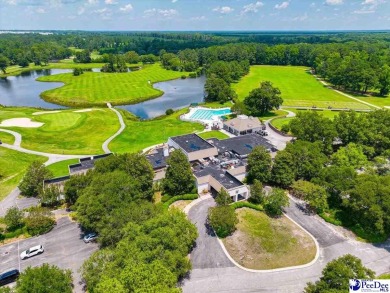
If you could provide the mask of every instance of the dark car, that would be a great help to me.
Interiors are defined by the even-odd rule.
[[[10,283],[15,282],[18,277],[20,273],[19,274],[19,270],[15,269],[0,274],[0,286],[3,286]]]

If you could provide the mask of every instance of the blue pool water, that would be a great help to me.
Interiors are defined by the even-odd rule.
[[[220,116],[232,114],[230,109],[209,109],[211,110],[205,109],[197,109],[190,117],[190,119],[203,120],[212,120],[212,116]]]

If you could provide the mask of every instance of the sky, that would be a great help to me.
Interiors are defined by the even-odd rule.
[[[206,31],[211,30],[258,30],[263,31],[274,30],[390,30],[390,0],[263,0],[259,1],[253,0],[44,0],[0,0],[0,30],[121,30],[125,31],[142,30]]]

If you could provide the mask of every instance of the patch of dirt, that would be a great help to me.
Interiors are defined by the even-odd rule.
[[[176,208],[182,211],[185,210],[183,209],[193,201],[191,200],[181,200],[177,201],[173,203],[169,206],[170,210],[172,208]]]

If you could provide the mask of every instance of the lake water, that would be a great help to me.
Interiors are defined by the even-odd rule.
[[[164,115],[167,109],[172,109],[177,110],[188,106],[192,103],[201,103],[204,99],[204,91],[205,77],[204,76],[197,78],[177,79],[172,81],[162,82],[154,84],[154,87],[164,92],[164,95],[158,98],[132,105],[118,106],[118,108],[126,109],[142,119],[150,119],[159,116]]]
[[[204,91],[205,77],[202,77],[194,79],[190,78],[186,79],[180,79],[164,82],[154,84],[154,87],[163,91],[164,95],[158,98],[132,105],[118,106],[118,108],[126,109],[143,119],[150,119],[165,114],[166,109],[172,109],[177,110],[189,106],[191,103],[202,102],[204,98]],[[5,78],[0,78],[0,104],[7,106],[21,106],[36,107],[50,109],[62,109],[66,107],[47,102],[40,98],[40,94],[44,91],[56,88],[64,85],[59,82],[39,82],[35,80],[41,76],[73,72],[69,69],[46,69],[34,71],[25,72],[18,76],[12,76]],[[97,68],[92,70],[95,72],[101,71]]]

